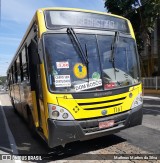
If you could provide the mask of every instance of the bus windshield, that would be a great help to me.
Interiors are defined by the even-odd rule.
[[[54,92],[68,92],[91,91],[106,90],[123,87],[131,85],[138,83],[140,78],[139,69],[137,61],[137,54],[135,41],[131,38],[119,36],[119,40],[114,48],[114,55],[112,50],[115,35],[105,35],[83,34],[77,34],[78,40],[88,60],[88,65],[85,64],[82,57],[79,53],[77,46],[70,36],[69,34],[44,34],[44,43],[46,58],[45,56],[46,66],[47,78],[50,90]]]

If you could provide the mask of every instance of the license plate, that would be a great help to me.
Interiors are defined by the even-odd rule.
[[[99,122],[99,129],[108,128],[114,126],[114,120],[108,120],[110,121]]]

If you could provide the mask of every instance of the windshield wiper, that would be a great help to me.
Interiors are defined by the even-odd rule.
[[[116,71],[118,71],[115,66],[115,51],[117,47],[117,43],[119,42],[119,33],[117,30],[115,33],[113,42],[111,46],[111,53],[110,62],[112,62],[112,67],[114,68],[115,80],[116,78]]]
[[[87,68],[87,73],[88,83],[89,81],[89,60],[86,64]],[[85,54],[88,61],[88,55],[87,44],[85,44]]]
[[[67,33],[71,35],[78,49],[79,53],[81,56],[85,64],[88,65],[89,61],[88,60],[87,52],[86,55],[82,48],[80,43],[74,30],[72,29],[74,28],[67,28]]]

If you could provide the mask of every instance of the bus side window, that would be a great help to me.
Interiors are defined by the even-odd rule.
[[[16,62],[15,60],[13,69],[14,77],[14,83],[17,83],[17,67]]]
[[[22,81],[25,81],[29,79],[28,70],[27,54],[27,51],[26,46],[25,46],[22,51],[21,56],[21,65],[22,77],[21,75]]]
[[[20,57],[18,56],[16,61],[17,73],[16,71],[17,79],[17,83],[20,83],[21,81],[21,77],[20,64]]]
[[[9,80],[9,83],[10,85],[13,84],[12,71],[10,68]]]
[[[15,79],[14,78],[14,74],[13,67],[12,65],[11,72],[12,80],[12,84],[14,84]]]
[[[10,69],[9,72],[7,74],[7,86],[11,85],[9,84],[11,80],[10,75]]]

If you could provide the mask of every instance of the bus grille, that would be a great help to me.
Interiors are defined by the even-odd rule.
[[[121,105],[126,97],[120,97],[122,98],[118,98],[110,100],[106,100],[95,102],[84,102],[77,100],[76,100],[79,106],[82,106],[80,107],[84,109],[82,110],[93,110],[104,109],[113,107]]]

